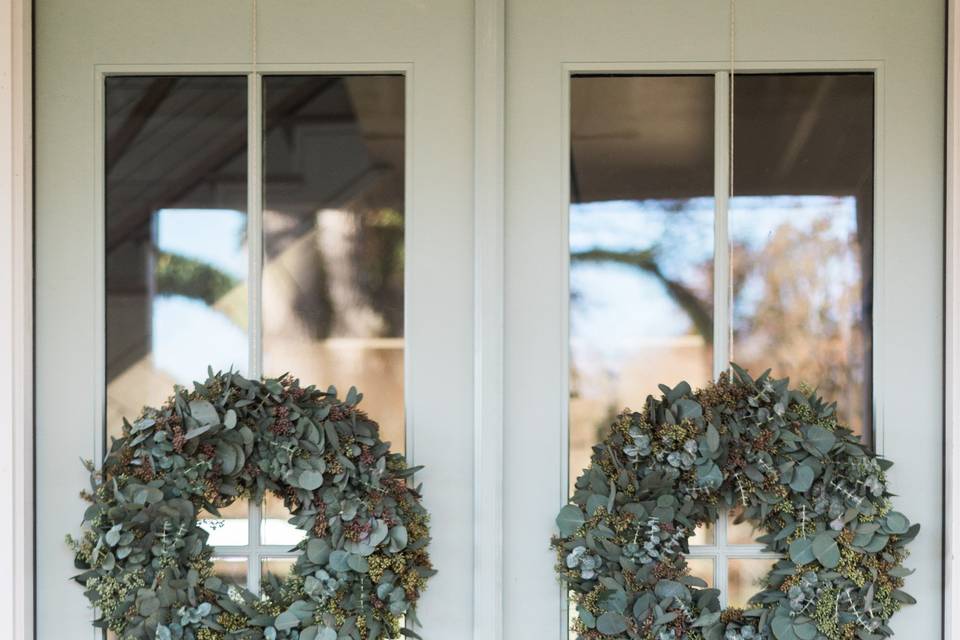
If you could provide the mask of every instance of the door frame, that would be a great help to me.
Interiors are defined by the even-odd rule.
[[[5,390],[0,403],[0,512],[13,516],[0,528],[0,637],[29,638],[34,636],[33,531],[33,336],[32,0],[0,0],[0,87],[0,230],[0,351],[0,389]],[[474,503],[476,544],[474,552],[474,638],[502,638],[503,464],[503,271],[504,99],[504,0],[475,0],[474,199],[475,228],[474,391]],[[948,0],[946,173],[944,367],[944,578],[943,599],[944,637],[960,636],[960,0]]]
[[[960,636],[960,0],[949,0],[947,10],[948,39],[947,44],[946,138],[945,205],[945,245],[944,392],[944,568],[943,625],[945,638]]]
[[[15,638],[32,638],[34,613],[33,552],[33,340],[32,85],[32,2],[28,0],[0,0],[0,103],[0,230],[0,338],[0,420],[0,512],[10,517],[0,528],[0,574],[4,577],[0,587],[0,636]]]

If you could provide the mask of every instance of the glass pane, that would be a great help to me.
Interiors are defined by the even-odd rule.
[[[264,497],[263,510],[263,515],[261,527],[261,543],[269,545],[288,545],[293,547],[305,538],[306,533],[288,522],[291,516],[290,511],[283,505],[283,500],[269,493]]]
[[[716,529],[713,525],[709,524],[695,528],[694,535],[689,540],[689,545],[716,545]]]
[[[261,575],[264,580],[269,573],[281,580],[290,574],[297,559],[296,557],[269,557],[261,559]]]
[[[571,483],[589,463],[591,446],[603,436],[611,418],[625,407],[639,408],[660,383],[674,384],[684,379],[696,387],[712,378],[714,214],[714,82],[712,76],[581,76],[571,79],[570,230],[570,423],[569,464]]]
[[[686,559],[690,575],[700,578],[706,581],[708,586],[712,588],[715,584],[715,559],[707,557],[693,557],[687,556]]]
[[[186,384],[206,376],[207,367],[245,369],[247,364],[246,309],[247,250],[246,245],[246,80],[242,77],[116,77],[107,77],[105,90],[106,326],[107,427],[112,436],[120,433],[121,416],[135,417],[144,405],[159,405],[170,395],[174,383]]]
[[[214,574],[218,576],[227,583],[235,585],[242,588],[246,588],[248,566],[248,562],[246,558],[240,557],[214,557]]]
[[[276,76],[264,78],[264,201],[263,341],[267,374],[288,372],[322,388],[334,384],[343,395],[351,385],[369,393],[362,408],[382,425],[383,435],[397,452],[404,449],[404,164],[405,142],[404,78],[400,76]]]
[[[750,598],[762,590],[761,580],[767,575],[777,560],[768,558],[754,559],[747,559],[733,558],[728,561],[728,585],[727,590],[728,606],[735,607],[746,607]]]
[[[735,82],[735,187],[729,216],[732,248],[734,361],[759,373],[771,366],[776,376],[790,376],[794,383],[805,382],[839,404],[840,417],[869,439],[871,416],[871,372],[874,155],[874,80],[871,74],[822,74],[814,75],[738,75]]]
[[[745,521],[738,524],[734,522],[742,511],[742,506],[727,512],[726,516],[727,520],[727,542],[731,545],[757,545],[756,538],[763,534],[761,530],[757,529],[749,522]]]
[[[197,518],[199,526],[209,532],[208,545],[213,546],[242,546],[248,544],[249,530],[248,518],[249,506],[247,499],[238,499],[230,505],[219,509],[220,518],[206,511],[201,511]]]

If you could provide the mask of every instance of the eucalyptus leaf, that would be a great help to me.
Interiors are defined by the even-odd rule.
[[[706,439],[709,451],[712,454],[718,452],[720,445],[720,438],[719,433],[715,427],[711,424],[707,426]]]
[[[818,562],[826,568],[831,569],[836,567],[840,562],[841,557],[838,545],[833,537],[826,533],[821,533],[814,538],[811,547],[812,551]]]
[[[790,482],[790,487],[795,491],[802,493],[808,491],[811,487],[813,483],[815,475],[813,470],[810,466],[802,465],[795,468],[792,480]]]
[[[836,442],[836,438],[833,433],[822,427],[815,425],[810,425],[805,430],[805,441],[821,456],[827,455]]]
[[[322,486],[323,482],[323,474],[314,470],[306,470],[301,472],[298,479],[299,486],[309,491],[315,490]]]
[[[580,508],[574,504],[566,504],[560,511],[556,519],[556,523],[562,537],[570,537],[578,528],[584,524],[585,520],[584,514]]]
[[[216,409],[211,402],[204,400],[192,400],[189,404],[190,414],[201,426],[212,426],[220,423],[220,419]]]
[[[623,633],[627,628],[626,619],[620,613],[610,612],[606,612],[599,616],[596,621],[596,627],[599,632],[605,635],[609,635],[614,636]]]

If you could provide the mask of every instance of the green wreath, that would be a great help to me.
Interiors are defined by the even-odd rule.
[[[574,495],[556,518],[560,534],[551,541],[558,558],[557,571],[575,603],[578,616],[572,625],[581,639],[609,638],[653,640],[744,640],[770,638],[781,640],[871,640],[892,636],[888,618],[913,598],[900,590],[909,571],[902,566],[908,545],[920,528],[892,509],[884,475],[891,463],[870,453],[850,430],[837,422],[834,408],[814,394],[789,389],[787,380],[770,379],[768,371],[755,380],[734,364],[735,378],[723,375],[718,382],[694,393],[685,381],[672,389],[661,385],[662,399],[648,397],[643,412],[624,412],[614,421],[610,434],[593,449],[591,466],[578,478]],[[763,590],[751,599],[751,609],[720,609],[719,591],[690,575],[684,556],[695,527],[717,520],[719,507],[742,506],[743,518],[765,532],[758,540],[770,551],[784,555],[765,578]]]
[[[333,389],[302,388],[291,376],[254,382],[234,373],[210,372],[209,379],[189,392],[181,388],[159,409],[146,408],[133,425],[124,420],[123,436],[115,441],[99,472],[90,464],[92,492],[82,494],[93,504],[85,511],[82,537],[71,542],[85,595],[101,614],[94,624],[115,631],[123,640],[334,640],[338,639],[371,640],[417,635],[401,626],[402,619],[416,622],[415,606],[428,577],[434,574],[426,548],[429,541],[428,515],[420,502],[420,492],[407,484],[415,471],[379,437],[379,426],[356,407],[362,396],[353,388],[341,402]],[[281,498],[292,514],[290,522],[308,533],[291,575],[281,582],[271,575],[259,597],[213,576],[208,533],[196,524],[197,513],[203,508],[214,513],[241,497],[259,500],[268,490]]]

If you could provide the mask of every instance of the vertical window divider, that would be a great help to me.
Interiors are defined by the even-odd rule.
[[[254,69],[248,74],[247,183],[247,208],[248,212],[247,237],[249,267],[248,280],[248,342],[249,346],[248,375],[256,380],[263,375],[262,350],[262,286],[263,256],[262,129],[263,125],[262,104],[262,76]],[[250,502],[248,514],[248,555],[247,588],[252,593],[259,593],[261,566],[259,551],[262,505]]]
[[[248,114],[247,159],[248,165],[247,202],[248,215],[247,230],[249,274],[248,278],[249,376],[254,377],[262,376],[262,333],[261,310],[263,255],[263,235],[262,152],[262,76],[254,71],[248,75]]]
[[[729,581],[728,550],[729,552],[727,525],[728,520],[726,511],[721,511],[720,516],[716,524],[716,548],[717,550],[715,564],[715,587],[720,589],[720,601],[721,607],[726,608],[728,604]]]
[[[714,279],[713,374],[715,378],[728,369],[732,353],[731,346],[732,325],[731,310],[731,263],[729,231],[730,177],[731,168],[730,137],[730,75],[726,72],[716,72],[715,77],[714,195],[715,207],[714,230]]]
[[[247,589],[251,593],[256,594],[260,594],[261,567],[260,552],[260,526],[261,522],[260,511],[261,513],[260,503],[255,504],[251,502],[249,506],[248,517]]]
[[[729,234],[729,219],[731,160],[730,120],[732,116],[730,98],[730,74],[725,71],[715,72],[714,175],[714,198],[715,206],[714,229],[714,274],[713,375],[715,379],[723,372],[728,370],[731,357],[731,262]],[[722,509],[715,527],[716,535],[715,586],[720,589],[721,606],[727,606],[728,578],[727,541],[727,512]]]

